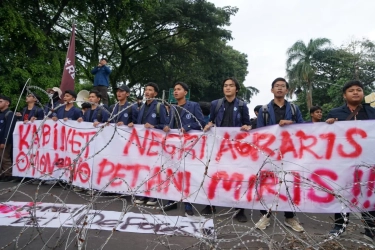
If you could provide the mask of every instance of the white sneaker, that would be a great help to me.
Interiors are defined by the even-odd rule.
[[[92,196],[96,195],[98,193],[96,191],[91,189],[92,190],[87,190],[86,194]]]
[[[284,222],[284,224],[292,229],[297,232],[303,232],[304,230],[304,229],[297,220],[298,219],[292,218],[286,218]]]
[[[79,187],[74,187],[73,190],[75,192],[80,192],[84,191],[84,189]]]
[[[155,198],[149,198],[146,204],[147,205],[151,205],[152,206],[157,204],[157,199]]]
[[[270,219],[272,218],[267,218],[267,215],[265,215],[261,217],[259,221],[255,224],[255,227],[261,230],[265,230],[270,224]]]
[[[49,181],[45,181],[44,184],[49,185],[56,185],[57,183],[57,181],[55,180],[47,180]]]

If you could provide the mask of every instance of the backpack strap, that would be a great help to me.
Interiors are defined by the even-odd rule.
[[[268,109],[268,105],[266,104],[262,106],[262,111],[264,126],[267,126],[268,122],[269,114]]]
[[[156,111],[156,115],[158,119],[160,116],[160,109],[161,103],[159,102],[157,102]]]
[[[102,108],[98,106],[97,108],[99,109],[96,115],[96,119],[99,120],[97,121],[101,123],[102,121]]]
[[[220,108],[224,101],[224,98],[220,98],[222,99],[219,99],[215,108],[214,117],[210,120],[213,122],[214,122],[217,116],[217,114]]]
[[[244,101],[240,100],[239,101],[239,106],[238,104],[239,108],[239,113],[241,114],[242,124],[244,124],[243,120],[244,122],[244,116],[243,112],[244,108],[243,109],[244,105]]]
[[[292,121],[296,121],[296,107],[294,103],[291,103],[292,118]]]

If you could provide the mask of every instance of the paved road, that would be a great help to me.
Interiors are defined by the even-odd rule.
[[[202,238],[198,238],[191,236],[146,234],[99,230],[89,230],[88,234],[82,242],[84,249],[271,249],[328,249],[371,249],[362,243],[367,243],[363,238],[362,229],[357,225],[362,225],[359,219],[353,219],[347,231],[347,235],[340,238],[328,240],[327,233],[331,227],[333,214],[308,214],[298,213],[298,217],[305,229],[305,233],[299,233],[291,232],[282,226],[283,216],[282,212],[277,213],[276,218],[272,220],[272,224],[263,232],[259,230],[254,230],[254,224],[259,218],[259,211],[246,210],[249,221],[245,223],[239,223],[231,218],[232,213],[228,213],[229,209],[219,207],[214,220],[215,228],[212,235]],[[62,227],[58,228],[0,226],[0,249],[78,249],[77,244],[76,232],[71,228]],[[78,194],[60,187],[52,187],[48,185],[37,185],[27,184],[20,186],[16,193],[13,188],[17,185],[13,183],[0,183],[0,202],[10,201],[41,202],[56,202],[58,196],[67,204],[91,204],[91,197]],[[93,203],[94,209],[110,211],[121,211],[125,208],[132,212],[140,213],[163,214],[163,211],[157,209],[141,208],[132,206],[130,196],[120,199],[116,196],[101,196]],[[180,202],[178,210],[168,211],[167,215],[184,216],[183,206]],[[194,206],[200,211],[204,205]]]

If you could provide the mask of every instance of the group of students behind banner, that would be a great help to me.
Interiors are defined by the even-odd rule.
[[[156,99],[159,89],[157,84],[151,82],[146,84],[144,90],[145,103],[142,103],[142,97],[138,99],[138,104],[131,104],[128,100],[131,91],[127,85],[123,85],[116,89],[116,97],[118,102],[108,108],[100,105],[102,97],[100,92],[96,90],[90,91],[89,98],[90,104],[82,105],[82,110],[72,105],[77,97],[75,92],[71,90],[65,91],[63,98],[65,104],[60,108],[56,109],[59,100],[55,97],[62,94],[58,88],[51,89],[51,106],[45,105],[44,110],[37,105],[39,98],[36,94],[30,93],[26,98],[27,105],[22,111],[15,114],[16,119],[11,119],[14,113],[9,110],[11,99],[5,96],[0,96],[0,140],[1,166],[2,172],[0,181],[8,181],[12,179],[11,172],[11,135],[15,120],[26,122],[44,118],[46,114],[55,121],[59,119],[92,122],[94,126],[109,121],[119,126],[125,125],[131,127],[135,124],[142,124],[147,128],[160,129],[168,133],[172,129],[179,129],[183,133],[192,130],[200,130],[207,131],[214,126],[221,127],[237,127],[243,131],[277,124],[282,127],[295,123],[304,123],[301,112],[297,106],[284,99],[290,86],[284,78],[276,78],[271,85],[271,91],[275,97],[268,104],[258,105],[255,109],[256,119],[250,119],[249,110],[245,102],[236,97],[240,89],[240,85],[235,78],[225,78],[222,83],[224,97],[211,102],[208,119],[203,115],[200,105],[195,102],[186,100],[186,96],[189,91],[188,85],[182,82],[175,82],[173,95],[177,102],[175,105],[161,103]],[[342,91],[345,104],[329,111],[326,123],[331,124],[337,121],[375,119],[375,109],[366,104],[362,103],[364,96],[362,83],[358,81],[349,81],[343,87]],[[374,226],[373,218],[375,212],[371,211],[362,214],[366,227],[364,238],[374,241]],[[284,224],[297,232],[303,232],[304,229],[295,217],[295,213],[286,211]],[[342,214],[335,214],[336,222],[330,234],[343,234],[348,220],[344,220]],[[254,225],[262,231],[270,225],[271,211],[262,210],[260,220]],[[322,118],[322,108],[315,106],[310,109],[311,122],[319,122]],[[156,205],[158,201],[154,198],[139,197],[134,201],[138,204]],[[240,222],[246,222],[247,218],[244,209],[237,208],[235,218]],[[211,214],[216,212],[216,207],[207,205],[200,213],[205,214]],[[185,203],[185,213],[190,216],[194,214],[193,208],[190,203]],[[177,209],[177,202],[169,201],[164,210]],[[75,191],[82,191],[78,187]]]

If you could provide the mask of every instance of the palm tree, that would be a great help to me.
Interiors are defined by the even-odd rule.
[[[326,38],[318,38],[316,39],[311,39],[307,45],[302,41],[300,40],[295,43],[287,50],[287,54],[288,58],[286,63],[287,67],[287,75],[289,80],[290,86],[290,90],[293,91],[297,89],[300,89],[306,92],[306,103],[309,110],[312,106],[313,101],[312,98],[312,93],[314,81],[314,78],[316,70],[313,65],[315,55],[322,50],[324,46],[332,44],[330,40]]]

